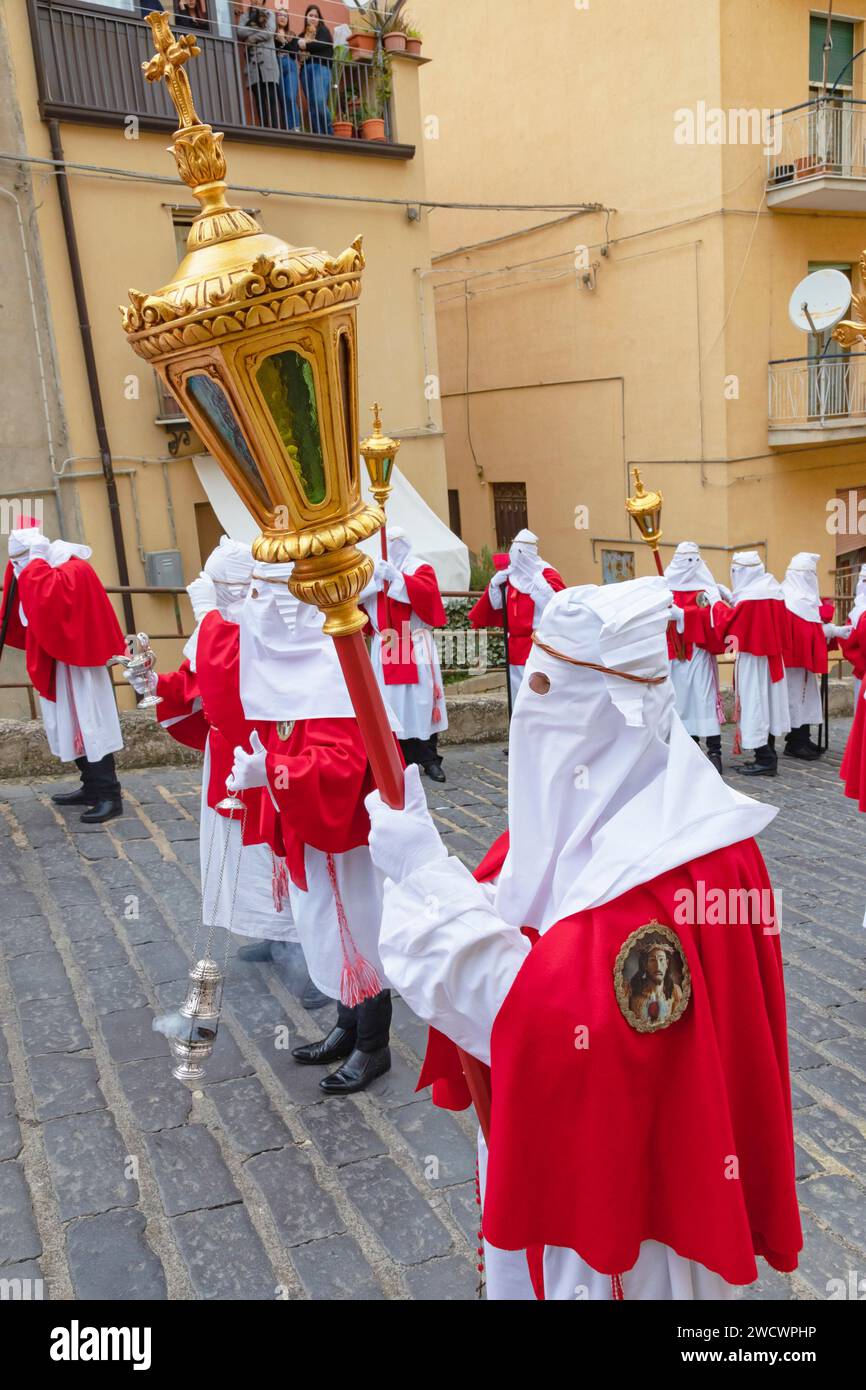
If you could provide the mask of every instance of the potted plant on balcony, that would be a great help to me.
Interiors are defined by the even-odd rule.
[[[347,91],[345,79],[346,71],[352,60],[351,48],[344,45],[337,45],[334,50],[329,97],[329,110],[334,138],[352,139],[355,133],[354,122],[350,108],[351,104],[350,95]]]
[[[420,30],[413,26],[409,25],[406,29],[406,53],[415,56],[421,56],[423,36]]]
[[[351,8],[349,14],[349,24],[352,31],[349,40],[349,45],[354,53],[371,53],[375,51],[376,45],[376,34],[368,21],[365,8],[361,6],[357,8]]]
[[[399,18],[407,0],[366,0],[366,4],[356,0],[356,5],[350,12],[350,24],[353,31],[350,42],[356,50],[375,52],[378,48],[392,51],[396,48],[405,50],[405,33]]]
[[[384,106],[377,96],[361,105],[360,120],[360,135],[363,140],[383,142],[387,140],[384,116]]]

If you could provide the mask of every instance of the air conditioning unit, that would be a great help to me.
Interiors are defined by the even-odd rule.
[[[154,552],[145,552],[144,561],[146,582],[149,587],[172,589],[181,589],[185,588],[181,553],[177,550],[166,550]]]

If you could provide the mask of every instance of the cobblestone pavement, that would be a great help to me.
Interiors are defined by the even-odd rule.
[[[195,769],[159,769],[125,776],[126,816],[104,828],[82,828],[76,811],[57,811],[48,798],[58,784],[0,785],[0,1277],[42,1279],[46,1297],[112,1299],[470,1299],[476,1295],[474,1152],[470,1120],[441,1113],[413,1092],[425,1033],[401,1001],[395,1000],[394,1069],[363,1095],[340,1102],[319,1097],[319,1071],[293,1065],[288,1048],[319,1035],[330,1013],[306,1014],[271,967],[232,963],[218,1044],[205,1081],[194,1092],[171,1077],[166,1042],[150,1028],[155,1011],[180,1002],[198,912],[197,779]],[[799,1181],[806,1243],[800,1270],[789,1280],[765,1268],[748,1298],[825,1298],[828,1280],[866,1275],[866,963],[864,841],[866,821],[842,795],[837,774],[847,724],[834,726],[832,751],[819,766],[780,759],[781,777],[750,789],[783,809],[761,842],[782,897]],[[474,864],[504,825],[507,764],[496,746],[447,750],[448,786],[428,785],[430,804],[452,850]]]

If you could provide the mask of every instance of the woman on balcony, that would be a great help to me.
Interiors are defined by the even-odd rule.
[[[329,107],[329,102],[333,49],[333,36],[324,21],[318,5],[311,5],[306,9],[304,33],[298,40],[299,55],[301,67],[300,78],[308,108],[311,132],[332,135],[333,131]]]
[[[260,125],[279,129],[281,108],[280,91],[281,70],[274,39],[277,24],[274,12],[259,5],[250,5],[238,24],[238,40],[246,46],[246,83],[250,90]]]
[[[299,100],[298,37],[292,32],[289,11],[281,9],[276,11],[276,29],[274,38],[277,56],[280,67],[284,122],[288,131],[299,131],[302,125]]]

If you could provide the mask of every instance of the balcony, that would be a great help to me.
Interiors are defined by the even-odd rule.
[[[812,447],[827,443],[863,440],[866,436],[866,353],[852,353],[817,361],[814,357],[770,361],[769,366],[769,443],[771,447]]]
[[[780,210],[866,211],[866,103],[849,99],[817,99],[783,112],[775,118],[768,161],[767,205]]]
[[[42,118],[126,128],[132,116],[143,130],[172,132],[178,121],[163,84],[145,81],[141,67],[154,53],[150,26],[128,13],[91,6],[79,0],[27,0]],[[268,89],[280,95],[261,104],[254,102],[245,77],[245,47],[233,37],[198,35],[201,53],[190,72],[201,117],[233,139],[405,160],[414,157],[414,146],[397,143],[391,97],[382,81],[383,70],[374,55],[359,53],[332,60],[329,113],[316,118],[302,93],[294,119],[290,119],[278,87]],[[358,138],[363,118],[372,113],[384,120],[384,140]],[[288,129],[297,119],[300,129]],[[330,133],[336,120],[338,134]]]

